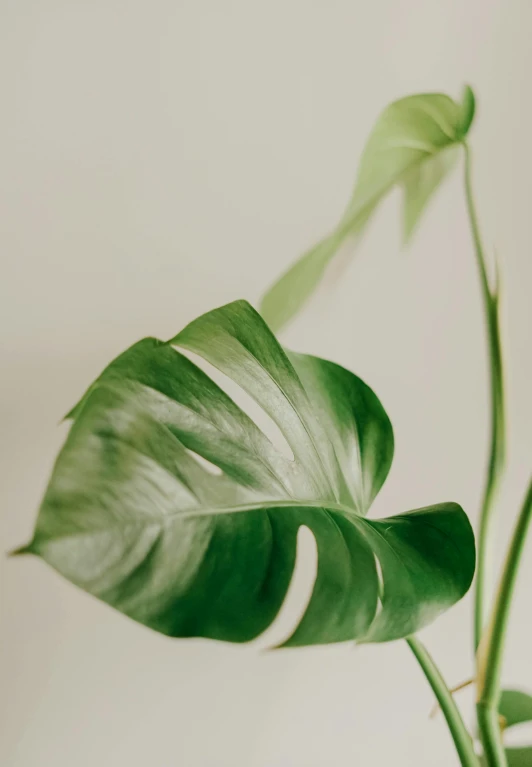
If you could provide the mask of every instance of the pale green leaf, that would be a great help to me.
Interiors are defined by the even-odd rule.
[[[367,142],[361,160],[354,192],[345,212],[336,229],[319,244],[308,252],[272,286],[263,298],[260,309],[262,314],[271,327],[278,330],[296,314],[311,295],[319,283],[328,265],[346,239],[360,236],[380,200],[395,186],[403,188],[405,197],[405,235],[409,236],[432,195],[452,166],[454,158],[449,149],[462,143],[474,117],[474,95],[467,87],[461,104],[442,94],[423,94],[406,97],[389,105],[379,117]]]
[[[432,197],[446,176],[456,165],[458,158],[458,148],[454,145],[434,155],[424,162],[417,165],[410,171],[405,174],[401,183],[404,194],[404,242],[409,242],[422,214]]]

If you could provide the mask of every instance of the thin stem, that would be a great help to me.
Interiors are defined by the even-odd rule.
[[[475,652],[479,645],[484,627],[485,615],[486,584],[488,565],[489,542],[494,501],[505,458],[505,416],[503,370],[499,321],[498,283],[492,291],[490,286],[486,267],[486,263],[473,196],[471,176],[471,152],[465,143],[465,187],[467,206],[481,285],[488,342],[490,382],[491,418],[490,453],[481,509],[477,548],[478,552],[475,603]]]
[[[475,678],[471,678],[460,683],[448,689],[453,696],[457,693],[475,684],[476,680]],[[430,713],[430,718],[434,718],[441,709],[437,701]]]
[[[502,750],[498,710],[500,695],[500,684],[506,632],[511,607],[512,599],[520,562],[532,516],[532,479],[531,479],[513,534],[507,554],[489,626],[479,648],[478,656],[479,668],[477,708],[479,723],[488,766],[506,765],[504,751],[501,759],[500,751]]]
[[[407,642],[419,663],[438,701],[452,736],[462,767],[479,767],[479,761],[473,747],[473,742],[454,700],[439,670],[431,656],[420,640],[415,637],[409,637]]]

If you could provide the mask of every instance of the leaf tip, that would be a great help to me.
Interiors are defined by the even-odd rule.
[[[7,552],[6,556],[10,558],[16,557],[28,554],[34,554],[36,553],[35,549],[33,545],[33,540],[29,543],[21,546],[11,550]]]
[[[405,248],[409,245],[413,237],[413,235],[416,229],[419,218],[413,218],[409,213],[405,204],[404,216],[403,214],[402,241],[402,247]]]

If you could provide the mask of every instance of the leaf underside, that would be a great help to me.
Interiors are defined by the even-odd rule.
[[[346,240],[358,240],[382,199],[395,187],[402,189],[404,197],[404,241],[410,238],[431,198],[456,162],[458,146],[464,141],[473,120],[475,107],[474,96],[470,88],[466,88],[461,104],[443,94],[422,94],[406,97],[390,104],[379,117],[364,148],[352,197],[337,227],[325,238],[301,257],[268,291],[263,298],[260,309],[263,317],[276,332],[296,315],[318,286],[328,265]]]
[[[287,646],[346,641],[385,641],[407,636],[433,620],[466,593],[474,573],[474,542],[470,524],[460,507],[450,502],[375,521],[364,516],[387,476],[394,450],[391,424],[375,393],[356,376],[332,362],[283,350],[260,316],[243,300],[201,316],[168,343],[148,337],[129,348],[106,368],[69,415],[74,421],[43,498],[32,542],[19,551],[37,554],[76,585],[144,625],[173,637],[205,637],[235,642],[251,640],[267,628],[280,610],[294,571],[298,529],[308,527],[316,540],[318,555],[317,573],[310,601]],[[197,354],[239,385],[277,424],[294,455],[289,457],[277,449],[250,417],[182,351]]]

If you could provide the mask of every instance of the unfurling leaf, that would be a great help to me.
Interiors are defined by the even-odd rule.
[[[328,265],[346,240],[358,238],[381,200],[393,187],[398,186],[404,190],[404,237],[408,240],[431,197],[456,161],[458,145],[464,141],[474,117],[475,102],[472,90],[468,86],[460,104],[443,94],[422,94],[404,98],[389,105],[380,116],[366,144],[361,160],[354,192],[346,210],[336,229],[297,261],[267,292],[261,304],[261,313],[271,327],[276,331],[295,316],[318,285]]]
[[[33,541],[20,552],[36,553],[72,582],[141,623],[174,637],[196,636],[238,642],[255,638],[271,624],[282,604],[294,571],[297,531],[304,525],[315,535],[319,564],[311,597],[301,621],[286,645],[304,645],[348,640],[385,641],[407,636],[430,622],[465,594],[474,572],[474,539],[467,517],[457,504],[445,503],[380,520],[364,517],[387,475],[394,454],[391,423],[373,391],[356,376],[334,363],[284,350],[259,315],[242,300],[202,315],[168,343],[146,338],[129,348],[106,368],[71,413],[74,423],[58,458],[40,510]],[[176,347],[200,356],[244,389],[278,425],[294,456],[286,456],[215,382]]]

